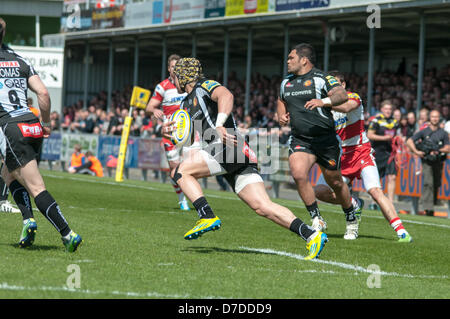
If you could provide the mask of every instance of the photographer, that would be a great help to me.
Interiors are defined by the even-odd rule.
[[[437,197],[438,190],[441,184],[441,180],[443,165],[446,157],[446,153],[450,153],[449,137],[447,132],[439,127],[440,119],[440,113],[436,109],[430,112],[430,117],[429,125],[424,129],[415,133],[412,137],[407,140],[407,145],[411,151],[422,159],[422,174],[423,182],[422,195],[420,200],[427,216],[434,216],[434,201]]]

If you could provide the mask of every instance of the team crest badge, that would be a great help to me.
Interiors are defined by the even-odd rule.
[[[307,87],[311,85],[312,83],[312,81],[310,80],[308,80],[304,82],[304,86]]]

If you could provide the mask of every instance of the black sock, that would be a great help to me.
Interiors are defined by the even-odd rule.
[[[22,214],[23,220],[29,219],[30,218],[34,218],[30,196],[27,190],[16,180],[15,180],[10,184],[9,188],[13,197],[15,202],[20,210]]]
[[[0,201],[3,201],[8,199],[8,187],[6,185],[5,181],[0,176]]]
[[[198,213],[199,218],[215,218],[215,214],[214,214],[205,197],[200,197],[200,198],[193,202],[193,206],[194,206]]]
[[[353,205],[352,204],[349,208],[345,209],[343,207],[343,210],[346,216],[346,221],[350,222],[355,220],[356,217],[355,214]]]
[[[320,216],[320,212],[317,203],[317,201],[316,201],[310,205],[306,205],[306,209],[307,209],[311,216],[311,218],[314,218]]]
[[[63,237],[69,234],[71,230],[67,222],[62,214],[58,205],[54,199],[49,192],[45,190],[35,197],[35,203],[37,207],[40,211],[60,233]]]
[[[314,235],[315,230],[298,218],[297,218],[291,223],[290,228],[290,230],[295,233],[299,235],[305,240],[307,240],[313,233]]]

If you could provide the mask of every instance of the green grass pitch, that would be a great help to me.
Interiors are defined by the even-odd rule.
[[[48,189],[58,202],[72,229],[83,237],[84,243],[75,254],[65,252],[59,235],[50,223],[36,210],[35,215],[38,225],[36,240],[32,247],[25,249],[17,248],[22,225],[20,214],[0,213],[0,298],[252,298],[272,299],[323,298],[450,298],[449,264],[450,220],[420,216],[400,216],[415,242],[408,244],[397,242],[395,233],[379,212],[364,209],[359,238],[355,241],[344,241],[345,220],[340,207],[320,204],[321,211],[328,224],[329,241],[318,261],[304,261],[301,257],[306,255],[305,242],[293,233],[257,215],[232,193],[207,190],[206,196],[214,211],[222,220],[221,230],[205,234],[197,240],[188,241],[183,239],[184,233],[194,226],[198,216],[195,211],[181,212],[171,185],[128,180],[117,184],[112,179],[83,176],[50,171],[42,171]],[[309,222],[309,217],[301,201],[275,200],[289,208],[300,218]]]

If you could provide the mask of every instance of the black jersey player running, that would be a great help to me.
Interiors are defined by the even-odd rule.
[[[335,78],[314,67],[315,59],[315,52],[311,45],[303,43],[295,46],[291,51],[287,60],[289,76],[282,82],[277,107],[278,118],[281,125],[291,124],[292,131],[289,148],[289,163],[292,175],[296,183],[298,191],[308,210],[313,220],[313,228],[321,230],[326,229],[326,224],[321,217],[313,188],[309,180],[309,173],[315,162],[319,165],[327,183],[334,191],[346,215],[347,224],[357,223],[348,187],[343,181],[340,170],[340,158],[341,152],[339,138],[335,132],[333,116],[331,112],[331,106],[340,105],[348,100],[347,93]]]
[[[1,173],[12,194],[15,201],[22,213],[23,219],[23,228],[19,243],[20,247],[26,247],[33,244],[37,227],[31,206],[30,195],[33,197],[37,208],[61,234],[63,243],[69,252],[74,252],[82,241],[81,237],[71,230],[58,205],[46,188],[42,177],[39,172],[37,160],[44,137],[48,137],[51,133],[50,122],[50,99],[47,89],[31,65],[25,60],[10,49],[1,43],[5,33],[6,24],[4,20],[0,18],[0,77],[0,155],[5,164]],[[27,93],[28,87],[36,93],[43,123],[33,114],[27,105]]]
[[[184,235],[185,239],[196,239],[205,232],[217,229],[221,226],[221,221],[215,214],[205,198],[197,179],[222,173],[237,195],[241,199],[258,214],[267,218],[285,228],[289,229],[302,237],[307,243],[308,255],[305,259],[318,258],[328,237],[323,233],[314,230],[299,219],[288,209],[271,201],[265,189],[263,181],[258,171],[256,156],[244,139],[237,131],[232,113],[234,97],[229,90],[215,81],[206,79],[202,75],[201,63],[196,58],[181,58],[175,66],[175,84],[180,94],[184,92],[189,93],[182,102],[181,108],[186,110],[193,121],[194,130],[199,132],[205,146],[200,150],[192,150],[175,170],[173,177],[185,194],[191,201],[196,209],[200,218],[194,228],[190,230]],[[175,122],[168,122],[163,125],[163,133],[169,138]]]

